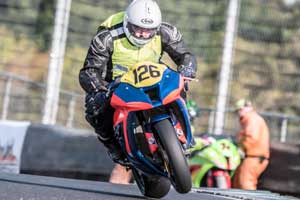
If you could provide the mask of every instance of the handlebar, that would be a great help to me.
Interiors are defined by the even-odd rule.
[[[108,100],[112,95],[112,94],[116,88],[117,88],[120,83],[121,78],[119,77],[118,77],[108,85],[106,94],[105,95]]]
[[[198,82],[200,80],[198,79],[187,77],[183,77],[184,81],[184,90],[186,93],[189,89],[189,85],[188,85],[190,81],[194,81]]]

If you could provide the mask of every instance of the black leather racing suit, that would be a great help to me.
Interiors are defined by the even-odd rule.
[[[113,39],[108,29],[101,29],[92,40],[82,69],[80,70],[79,77],[80,84],[87,94],[86,99],[86,103],[91,96],[100,91],[105,90],[105,86],[112,81],[112,65],[111,56],[114,50],[113,47]],[[181,35],[177,28],[167,23],[161,23],[160,31],[156,34],[161,34],[162,46],[161,56],[165,51],[177,65],[190,66],[192,66],[196,72],[197,66],[196,58],[185,46]],[[98,116],[92,116],[86,115],[87,121],[95,128],[95,132],[99,135],[99,139],[104,142],[113,138],[113,108],[109,106]]]

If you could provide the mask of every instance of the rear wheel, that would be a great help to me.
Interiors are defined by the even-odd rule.
[[[187,163],[186,158],[182,150],[181,144],[180,144],[173,126],[169,120],[166,119],[159,122],[154,125],[154,129],[155,129],[159,138],[159,142],[161,146],[160,150],[161,150],[164,158],[166,167],[169,173],[172,184],[178,193],[186,193],[190,191],[192,186],[191,176],[190,174],[189,167]]]
[[[163,197],[169,192],[171,183],[170,182],[167,178],[159,176],[149,177],[143,174],[137,170],[136,169],[132,169],[132,172],[136,182],[140,190],[140,191],[144,196],[152,198],[161,198]]]
[[[203,179],[204,180],[202,184],[200,185],[203,187],[214,187],[218,188],[227,189],[231,188],[231,181],[230,176],[227,171],[221,170],[209,170],[206,174]]]
[[[217,176],[216,178],[215,176],[215,181],[216,187],[225,189],[229,189],[230,187],[230,185],[228,185],[227,180],[225,176]]]

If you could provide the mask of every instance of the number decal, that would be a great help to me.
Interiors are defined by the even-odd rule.
[[[158,69],[158,67],[156,66],[150,65],[149,68],[150,76],[156,78],[156,77],[160,77],[161,75],[160,76],[160,71],[156,69]]]
[[[225,143],[221,143],[221,149],[225,150],[229,150],[230,148],[230,146]]]
[[[151,65],[142,65],[133,70],[134,76],[134,78],[135,84],[139,83],[147,79],[152,78],[160,77],[160,71],[156,70],[158,67]]]
[[[138,82],[142,82],[142,81],[147,79],[150,78],[147,74],[147,73],[149,70],[148,66],[147,65],[143,65],[139,67],[138,66],[138,71],[140,71],[138,78]]]

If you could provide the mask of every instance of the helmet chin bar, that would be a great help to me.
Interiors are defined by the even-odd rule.
[[[127,36],[128,40],[134,45],[138,47],[142,47],[148,43],[152,40],[152,38],[146,39],[141,39],[137,38],[132,35],[128,36],[130,37]]]

